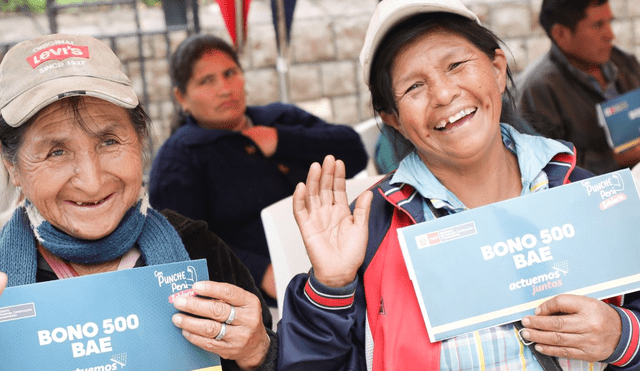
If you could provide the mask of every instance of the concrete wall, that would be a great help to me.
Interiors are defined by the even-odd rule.
[[[298,0],[294,18],[291,44],[289,78],[289,97],[292,102],[331,122],[349,124],[355,124],[373,116],[368,91],[362,80],[358,57],[370,17],[378,0]],[[512,70],[517,73],[542,54],[548,50],[550,43],[537,21],[541,0],[463,0],[479,17],[483,24],[495,32],[506,44]],[[281,99],[276,67],[277,50],[269,0],[253,0],[250,7],[247,46],[241,57],[246,76],[248,100],[249,104],[264,104]],[[155,124],[155,146],[167,139],[174,111],[167,68],[167,46],[172,52],[186,35],[185,31],[170,34],[168,44],[164,35],[147,36],[144,40],[143,52],[146,59],[147,79],[149,98],[148,110]],[[59,32],[97,35],[122,33],[135,31],[134,13],[130,7],[123,6],[118,8],[101,8],[95,11],[67,11],[58,18]],[[617,45],[638,55],[640,51],[640,0],[609,0],[616,19],[613,26],[617,36]],[[11,14],[0,14],[0,42],[14,42],[48,32],[48,22],[44,15],[30,16]],[[117,38],[115,48],[138,92],[143,93],[136,37]],[[211,2],[200,7],[200,18],[203,31],[229,40],[217,3]],[[164,20],[161,8],[138,4],[143,31],[164,30]]]

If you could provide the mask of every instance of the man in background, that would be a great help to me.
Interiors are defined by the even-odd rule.
[[[553,43],[550,50],[525,70],[517,80],[518,95],[517,104],[519,113],[534,126],[539,133],[550,138],[563,139],[571,142],[577,147],[578,165],[598,175],[636,164],[640,159],[640,148],[633,148],[615,156],[607,143],[604,130],[598,123],[596,104],[616,97],[640,86],[640,65],[635,57],[613,46],[614,35],[611,25],[613,17],[608,0],[543,0],[539,21]]]

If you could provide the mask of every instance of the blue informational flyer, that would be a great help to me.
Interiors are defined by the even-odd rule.
[[[640,143],[640,89],[636,89],[596,105],[600,125],[604,128],[608,143],[615,153],[619,153],[632,147]]]
[[[192,261],[159,265],[7,288],[0,298],[0,369],[16,371],[54,370],[59,371],[112,371],[116,370],[135,371],[192,371],[196,370],[221,371],[219,356],[205,351],[188,342],[171,322],[172,315],[177,312],[172,303],[177,296],[194,294],[191,288],[195,281],[209,280],[206,260]]]
[[[473,331],[519,320],[526,315],[531,315],[539,304],[558,294],[569,293],[601,299],[640,290],[640,200],[631,173],[627,169],[432,220],[400,229],[398,234],[403,254],[423,315],[431,341],[438,341]]]

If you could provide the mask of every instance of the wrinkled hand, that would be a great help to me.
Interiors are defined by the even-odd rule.
[[[5,288],[7,284],[8,278],[5,273],[1,272],[0,273],[0,295],[1,295]]]
[[[619,341],[621,333],[621,320],[616,311],[608,305],[598,300],[582,296],[570,295],[557,295],[536,308],[535,315],[523,318],[522,323],[526,329],[522,331],[522,336],[527,340],[537,343],[535,347],[540,352],[544,354],[572,359],[578,359],[590,362],[601,361],[609,357],[613,352]]]
[[[175,308],[185,313],[175,314],[172,319],[174,325],[182,329],[186,339],[195,345],[203,349],[217,354],[226,359],[235,360],[239,367],[246,370],[254,369],[264,362],[269,348],[269,340],[262,319],[262,312],[260,300],[253,294],[231,284],[208,281],[203,281],[193,284],[193,290],[201,297],[180,297],[174,301]],[[236,312],[236,317],[230,325],[226,325],[226,333],[220,341],[214,339],[221,330],[222,324],[230,317],[231,305],[235,306]],[[205,318],[197,318],[187,314],[199,316]]]
[[[251,139],[261,150],[265,157],[270,157],[274,155],[276,151],[277,147],[278,141],[277,129],[272,127],[262,126],[258,125],[241,131],[243,135]]]
[[[345,167],[343,162],[330,155],[325,158],[322,167],[317,163],[312,164],[305,184],[299,183],[293,195],[293,211],[317,279],[325,285],[332,287],[342,287],[352,282],[355,278],[358,269],[364,261],[368,236],[368,222],[372,197],[372,193],[368,190],[358,197],[353,216],[350,211],[346,192]]]

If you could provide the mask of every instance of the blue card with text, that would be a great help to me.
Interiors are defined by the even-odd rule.
[[[619,153],[637,145],[640,143],[640,89],[635,89],[619,96],[596,105],[599,123],[604,129],[608,143],[615,153]]]
[[[640,200],[630,171],[627,169],[458,213],[399,229],[398,235],[406,265],[418,299],[431,341],[438,341],[473,331],[519,320],[526,315],[531,315],[539,304],[558,294],[569,293],[601,299],[640,290],[640,227]]]
[[[67,371],[151,371],[221,371],[219,355],[207,352],[187,341],[179,329],[172,324],[171,317],[177,312],[172,303],[177,296],[194,295],[191,288],[194,282],[208,279],[206,260],[191,261],[144,267],[8,288],[0,297],[0,348],[2,352],[0,369],[18,371],[54,370]]]

